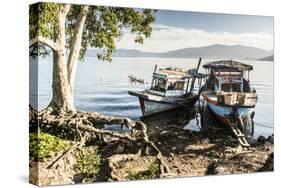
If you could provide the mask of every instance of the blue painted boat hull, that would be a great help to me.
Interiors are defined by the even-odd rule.
[[[230,114],[232,111],[232,107],[226,107],[218,105],[212,103],[208,103],[208,105],[211,110],[219,119],[222,123],[227,124],[228,122],[226,116]],[[238,110],[239,118],[243,118],[247,116],[253,112],[253,108],[247,108],[243,107],[245,108],[238,108]]]

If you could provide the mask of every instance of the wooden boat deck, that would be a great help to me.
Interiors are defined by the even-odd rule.
[[[213,103],[213,104],[222,106],[227,107],[233,107],[237,105],[242,108],[251,108],[255,107],[255,105],[257,101],[257,96],[253,93],[248,93],[246,94],[246,98],[243,104],[239,104],[235,96],[235,101],[233,101],[230,103],[219,102],[218,99],[217,93],[212,91],[208,91],[210,92],[203,92],[202,95],[207,102]],[[224,94],[232,94],[238,96],[236,95],[240,93],[232,92],[234,93],[228,92],[226,93],[221,93]],[[248,95],[250,96],[247,96]]]
[[[212,101],[217,103],[217,97],[215,92],[204,92],[202,93],[203,97],[205,97]]]
[[[165,96],[157,95],[153,93],[150,93],[149,90],[145,90],[147,91],[128,91],[130,95],[131,95],[143,98],[143,99],[147,99],[156,101],[160,101],[164,99],[167,100],[174,100],[179,98],[181,97],[173,96],[169,96],[171,97]]]

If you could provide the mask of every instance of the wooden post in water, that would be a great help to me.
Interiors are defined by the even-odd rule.
[[[196,79],[197,78],[193,77],[191,85],[190,92],[192,92],[194,88],[194,84]],[[197,65],[196,72],[197,73],[198,73],[198,69],[199,70],[202,58],[200,56],[199,61]]]

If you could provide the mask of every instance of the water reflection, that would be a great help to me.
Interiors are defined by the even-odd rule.
[[[196,112],[195,113],[193,117],[190,117],[190,120],[183,129],[185,130],[200,131],[202,130],[201,121],[201,117],[200,113]]]

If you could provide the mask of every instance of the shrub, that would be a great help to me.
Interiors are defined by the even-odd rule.
[[[59,151],[67,149],[70,145],[70,143],[55,136],[45,133],[43,133],[39,131],[40,132],[32,133],[30,134],[29,147],[29,152],[30,158],[31,160],[40,161],[45,161],[50,158],[53,158]]]
[[[93,179],[98,172],[100,168],[101,162],[101,157],[98,153],[98,149],[96,148],[92,148],[94,149],[87,149],[76,153],[76,163],[74,167],[75,172],[80,174],[84,174],[85,175],[84,182],[86,183],[93,182]]]

